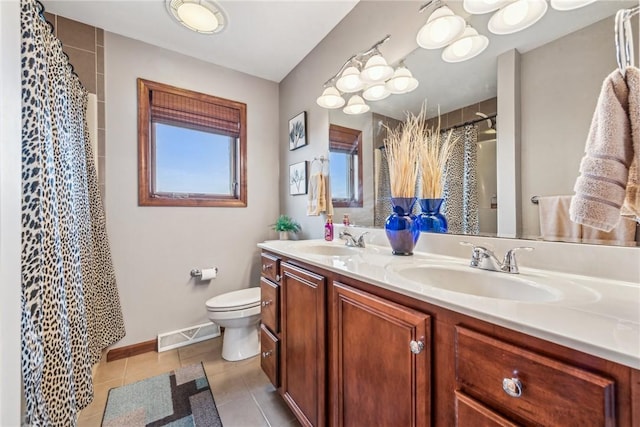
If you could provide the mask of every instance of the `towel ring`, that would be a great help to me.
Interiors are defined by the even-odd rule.
[[[326,163],[328,168],[329,159],[327,158],[323,155],[322,155],[318,157],[314,157],[311,163],[311,172],[313,172],[313,167],[316,162],[320,162],[319,169],[319,173],[325,173],[325,165]],[[330,170],[326,170],[326,174],[328,175]]]

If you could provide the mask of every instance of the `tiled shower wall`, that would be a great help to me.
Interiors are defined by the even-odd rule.
[[[103,200],[106,194],[105,181],[105,85],[104,62],[104,30],[59,16],[45,12],[45,17],[54,27],[55,35],[62,42],[64,51],[69,57],[70,62],[73,66],[82,83],[89,93],[96,94],[98,101],[98,166],[98,175],[99,185]]]

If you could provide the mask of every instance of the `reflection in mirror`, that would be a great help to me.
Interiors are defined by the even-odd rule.
[[[392,127],[409,111],[416,113],[426,99],[429,117],[437,117],[440,106],[442,120],[441,127],[445,129],[500,112],[500,119],[478,121],[478,174],[477,185],[480,234],[499,237],[500,221],[510,220],[515,224],[515,237],[524,238],[624,245],[637,245],[634,224],[622,239],[598,235],[596,239],[575,238],[564,236],[543,236],[546,219],[539,205],[531,202],[532,196],[570,196],[577,177],[591,120],[604,78],[617,68],[613,31],[615,11],[638,4],[633,1],[598,1],[576,11],[562,12],[550,9],[542,20],[527,30],[512,35],[494,36],[485,29],[489,15],[467,15],[468,22],[491,39],[489,48],[476,58],[457,64],[444,63],[440,58],[441,50],[416,49],[405,58],[405,63],[421,84],[415,92],[370,103],[371,113],[348,117],[339,110],[330,110],[329,122],[363,131],[363,207],[356,225],[383,226],[384,219],[379,181],[381,158],[378,148],[383,145],[385,123]],[[498,71],[499,58],[510,52],[515,52],[517,73],[505,74]],[[515,175],[506,182],[497,182],[495,171],[515,168]],[[519,128],[505,132],[509,127],[508,115],[516,118]],[[521,101],[509,110],[504,107],[509,96]],[[506,185],[516,188],[506,199],[499,190]],[[506,206],[515,206],[514,218],[506,218]],[[632,20],[633,35],[638,35],[638,20]],[[482,103],[489,100],[495,104],[492,109]],[[502,155],[506,150],[514,153],[511,157]],[[505,86],[506,81],[512,81],[511,87]],[[485,166],[492,171],[485,174]]]
[[[362,131],[332,124],[330,124],[329,135],[329,158],[332,193],[332,201],[334,207],[362,207],[363,202],[362,197]]]

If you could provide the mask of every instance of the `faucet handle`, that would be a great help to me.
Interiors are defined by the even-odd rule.
[[[474,267],[478,267],[480,260],[481,256],[490,256],[494,255],[492,251],[485,247],[476,245],[465,241],[461,241],[459,245],[468,246],[472,246],[472,254],[470,264],[470,266]]]
[[[358,238],[357,241],[359,246],[363,247],[365,246],[364,237],[366,235],[370,233],[368,231],[364,231]]]
[[[502,266],[502,271],[514,274],[518,274],[519,270],[517,264],[515,253],[520,250],[528,251],[532,251],[535,249],[532,247],[517,247],[509,250],[505,255]]]

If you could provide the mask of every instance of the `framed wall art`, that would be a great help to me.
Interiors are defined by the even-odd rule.
[[[302,162],[296,163],[289,166],[289,183],[290,195],[300,195],[307,194],[307,160]]]
[[[302,147],[307,145],[306,130],[306,111],[304,111],[289,120],[288,130],[289,128],[289,149],[294,150]]]

